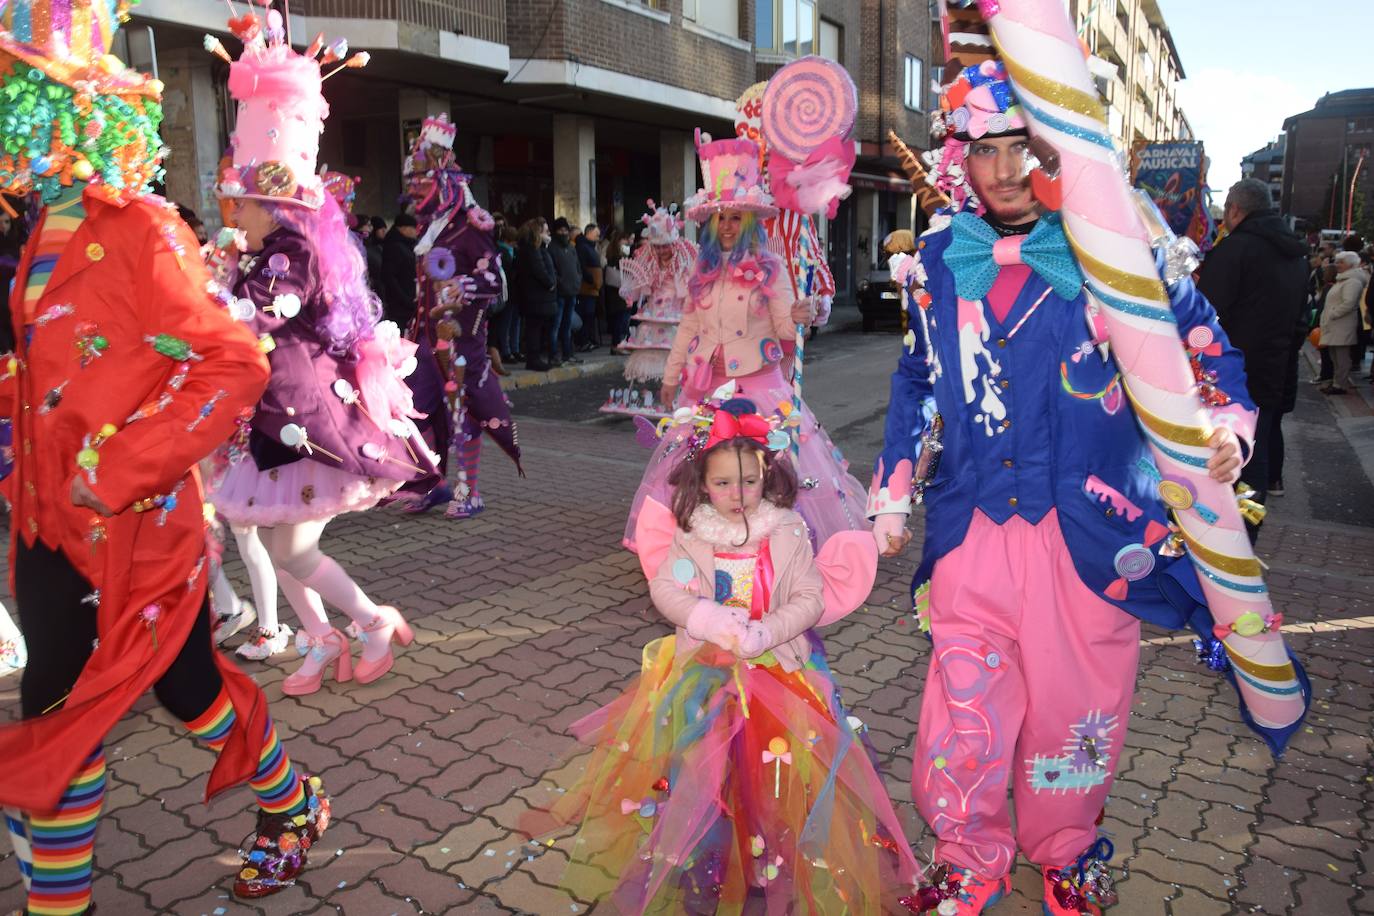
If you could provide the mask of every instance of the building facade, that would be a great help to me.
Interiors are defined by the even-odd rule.
[[[1281,211],[1295,220],[1300,228],[1310,231],[1345,228],[1347,215],[1351,218],[1352,226],[1367,235],[1374,229],[1374,180],[1365,173],[1374,166],[1374,159],[1366,159],[1357,177],[1356,169],[1361,157],[1374,154],[1374,87],[1330,93],[1324,96],[1308,111],[1288,117],[1282,125],[1287,138],[1282,177]],[[1358,178],[1353,207],[1348,207],[1350,184]]]
[[[402,161],[409,141],[424,117],[447,111],[458,127],[457,152],[479,200],[517,224],[528,218],[566,216],[573,224],[631,225],[644,210],[646,200],[681,201],[701,184],[693,137],[696,128],[720,138],[734,132],[735,99],[796,56],[821,53],[847,67],[861,90],[855,193],[824,232],[842,296],[848,294],[888,230],[911,223],[910,193],[883,138],[889,128],[921,147],[928,143],[930,4],[887,0],[296,0],[287,17],[293,42],[303,46],[319,32],[371,54],[369,67],[332,76],[325,90],[332,110],[321,144],[320,164],[359,177],[356,211],[391,218],[400,207]],[[166,195],[215,221],[214,179],[235,112],[226,90],[227,65],[202,50],[203,34],[215,34],[233,49],[221,0],[143,0],[125,32],[123,52],[134,66],[156,72],[166,85],[164,136],[173,151],[167,162]]]
[[[1129,149],[1137,142],[1194,140],[1192,128],[1178,103],[1178,84],[1186,75],[1169,29],[1156,0],[1067,0],[1071,13],[1090,52],[1103,63],[1095,63],[1093,68],[1099,91],[1108,108],[1109,128],[1123,149]]]

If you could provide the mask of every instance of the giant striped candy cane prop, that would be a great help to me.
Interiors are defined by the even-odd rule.
[[[1059,0],[978,0],[1034,135],[1050,143],[1060,154],[1063,226],[1106,323],[1111,349],[1161,475],[1160,496],[1172,510],[1223,639],[1246,709],[1277,751],[1305,711],[1307,699],[1286,648],[1231,488],[1210,478],[1205,467],[1212,426],[1194,390],[1194,381],[1165,289],[1157,273],[1149,237],[1124,180],[1102,106],[1064,4]]]

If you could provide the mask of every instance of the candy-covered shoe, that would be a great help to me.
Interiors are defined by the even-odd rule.
[[[1011,891],[1010,877],[990,878],[977,875],[969,870],[941,863],[929,871],[915,895],[901,898],[899,903],[913,914],[930,914],[934,916],[976,916],[988,910]]]
[[[306,658],[301,666],[283,681],[282,688],[284,694],[294,696],[311,695],[319,690],[326,674],[332,668],[335,679],[339,682],[346,682],[353,677],[351,649],[347,639],[338,630],[333,629],[322,637],[312,637],[303,630],[296,634],[296,648]]]
[[[483,498],[479,495],[465,498],[455,498],[449,504],[445,512],[445,518],[452,519],[463,519],[470,518],[483,512],[485,508]]]
[[[1072,864],[1060,868],[1044,867],[1042,871],[1044,886],[1043,916],[1100,916],[1102,909],[1118,902],[1113,879],[1107,864],[1114,852],[1111,842],[1105,838],[1100,838]]]
[[[397,609],[389,606],[379,606],[377,617],[369,627],[358,629],[357,638],[364,644],[361,656],[354,669],[354,679],[361,684],[371,683],[386,674],[395,664],[391,644],[395,640],[403,646],[409,646],[413,640],[413,631]]]
[[[315,845],[330,824],[330,799],[323,793],[319,776],[302,780],[307,806],[303,813],[295,815],[259,813],[256,830],[240,850],[241,864],[233,886],[234,896],[241,899],[255,899],[271,895],[291,886],[306,864],[309,850]]]

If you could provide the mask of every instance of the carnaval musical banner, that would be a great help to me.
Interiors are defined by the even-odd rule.
[[[1151,143],[1142,141],[1135,144],[1132,153],[1132,185],[1149,193],[1175,235],[1191,237],[1200,246],[1206,233],[1205,203],[1206,159],[1201,142],[1177,142]]]

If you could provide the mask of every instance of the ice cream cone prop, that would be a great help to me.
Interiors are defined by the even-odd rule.
[[[1059,152],[1063,227],[1085,275],[1090,296],[1099,308],[1124,385],[1152,451],[1160,476],[1159,493],[1175,520],[1217,624],[1247,715],[1277,754],[1305,713],[1308,692],[1281,636],[1259,563],[1252,551],[1233,489],[1210,478],[1205,467],[1213,426],[1198,396],[1167,292],[1159,276],[1148,233],[1125,181],[1101,104],[1068,13],[1058,0],[979,0],[1031,132]]]

